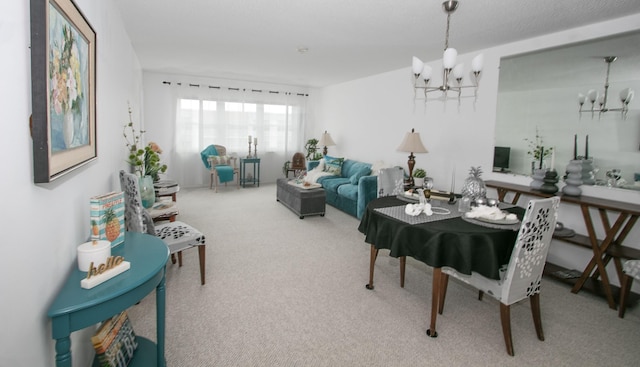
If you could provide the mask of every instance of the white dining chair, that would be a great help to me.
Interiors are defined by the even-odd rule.
[[[540,313],[540,300],[539,296],[542,276],[550,244],[557,219],[557,212],[560,201],[559,197],[549,198],[529,201],[516,240],[509,262],[500,268],[500,280],[490,279],[474,272],[470,275],[460,273],[451,267],[442,267],[441,293],[439,299],[439,313],[442,315],[449,276],[453,277],[476,288],[480,291],[480,300],[483,293],[487,293],[500,302],[501,323],[507,351],[509,355],[514,356],[514,351],[511,332],[510,313],[510,306],[515,303],[527,298],[530,300],[533,319],[538,339],[543,341],[544,337]]]
[[[621,283],[620,298],[619,305],[619,309],[618,316],[623,319],[626,309],[626,305],[628,296],[632,285],[633,279],[640,280],[640,260],[627,260],[623,266],[623,277]]]

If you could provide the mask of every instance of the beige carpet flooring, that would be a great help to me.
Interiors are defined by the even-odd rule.
[[[183,268],[169,263],[167,267],[166,354],[167,365],[175,367],[222,366],[535,366],[635,366],[640,364],[640,307],[630,308],[625,319],[619,319],[616,312],[608,308],[605,300],[583,292],[574,295],[566,285],[550,280],[543,280],[541,303],[545,342],[537,341],[528,301],[512,306],[512,329],[516,357],[507,356],[500,325],[499,304],[489,296],[478,302],[475,291],[451,280],[444,312],[438,319],[439,338],[429,338],[425,333],[429,321],[431,282],[431,269],[423,263],[408,258],[406,286],[400,289],[398,260],[381,251],[376,265],[375,291],[365,289],[369,268],[369,246],[357,230],[358,220],[328,205],[326,216],[307,217],[303,220],[275,200],[276,185],[263,185],[258,188],[221,188],[217,194],[207,188],[183,190],[178,194],[179,219],[201,229],[207,236],[206,285],[200,286],[196,249],[185,252]],[[152,293],[129,311],[136,333],[155,340],[155,297]]]

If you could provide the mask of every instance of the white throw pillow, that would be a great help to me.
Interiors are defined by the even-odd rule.
[[[373,176],[377,176],[380,170],[380,169],[387,168],[391,168],[392,166],[388,164],[381,160],[374,162],[371,167],[371,175]]]

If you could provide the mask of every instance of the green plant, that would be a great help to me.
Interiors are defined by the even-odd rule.
[[[536,161],[539,161],[541,157],[546,158],[550,157],[554,148],[550,147],[545,149],[543,145],[544,144],[543,139],[539,132],[538,128],[536,127],[535,134],[535,138],[536,139],[532,140],[528,138],[523,139],[528,143],[529,149],[526,154],[530,156]]]
[[[305,148],[307,152],[306,159],[309,160],[318,160],[322,158],[322,154],[321,153],[317,151],[317,145],[319,141],[313,138],[308,140],[305,146]]]
[[[413,171],[413,177],[416,178],[422,178],[426,177],[426,172],[424,169],[418,168]]]
[[[159,173],[164,173],[168,168],[166,164],[160,164],[160,155],[163,151],[156,143],[151,142],[143,148],[139,147],[142,137],[145,132],[143,129],[137,132],[133,124],[131,116],[131,109],[129,106],[129,117],[130,121],[124,125],[123,134],[129,154],[127,161],[138,175],[142,177],[148,175],[152,177],[154,182],[159,180]]]

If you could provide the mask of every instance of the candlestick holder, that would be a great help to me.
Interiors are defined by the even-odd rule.
[[[257,152],[257,143],[254,143],[254,158],[257,158],[258,157]]]
[[[595,183],[595,178],[593,174],[594,167],[593,164],[593,160],[592,158],[586,159],[586,158],[582,160],[582,181],[584,185],[594,185]]]
[[[252,157],[251,154],[251,147],[252,143],[249,140],[248,147],[248,153],[247,158],[251,158]]]

